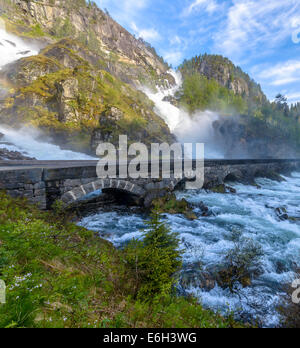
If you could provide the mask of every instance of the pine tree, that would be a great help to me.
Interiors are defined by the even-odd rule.
[[[159,297],[169,295],[176,282],[176,275],[181,268],[182,264],[181,253],[183,252],[179,250],[179,241],[178,234],[171,232],[170,228],[161,219],[159,212],[155,210],[151,215],[151,219],[146,222],[149,227],[143,231],[143,241],[132,240],[125,250],[127,261],[131,266],[136,275],[136,289],[137,295],[141,300],[148,301],[152,301]]]

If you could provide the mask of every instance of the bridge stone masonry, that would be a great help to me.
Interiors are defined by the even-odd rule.
[[[174,179],[172,164],[169,179],[130,179],[98,179],[96,172],[97,161],[0,161],[0,190],[5,190],[11,197],[26,197],[30,202],[35,203],[42,209],[50,209],[55,200],[61,200],[67,206],[75,205],[86,195],[101,189],[112,193],[117,192],[123,192],[131,196],[137,204],[148,207],[155,198],[164,196],[167,192],[171,192],[190,178]],[[265,160],[205,160],[204,173],[204,188],[209,189],[226,182],[235,180],[244,183],[254,183],[255,177],[267,177],[277,179],[279,173],[287,174],[294,170],[300,169],[300,160],[282,160],[269,159]]]

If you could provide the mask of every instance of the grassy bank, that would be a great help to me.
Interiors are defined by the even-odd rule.
[[[149,327],[241,327],[230,316],[226,319],[203,308],[194,300],[168,295],[154,302],[146,298],[138,300],[134,292],[135,286],[135,276],[126,262],[125,252],[117,250],[108,242],[101,239],[92,232],[71,223],[65,215],[58,210],[54,212],[42,212],[22,200],[14,200],[1,193],[0,198],[0,278],[6,282],[7,288],[6,304],[0,305],[0,327]]]

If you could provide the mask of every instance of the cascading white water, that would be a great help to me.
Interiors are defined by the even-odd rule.
[[[13,62],[23,57],[26,57],[38,54],[38,47],[32,46],[22,40],[16,36],[8,33],[0,26],[0,69],[5,65]]]
[[[0,147],[12,151],[17,151],[25,155],[41,160],[83,160],[96,159],[84,154],[66,150],[62,150],[59,146],[46,142],[42,142],[37,139],[42,135],[38,131],[30,128],[22,128],[19,130],[12,129],[0,124],[0,133],[4,134],[4,138],[1,138]],[[26,42],[14,35],[7,33],[0,21],[0,70],[6,65],[15,61],[21,58],[38,54],[39,48]]]
[[[196,112],[192,115],[182,109],[177,107],[167,100],[164,100],[165,97],[173,97],[182,85],[182,78],[180,72],[176,72],[172,70],[168,72],[175,78],[176,85],[166,89],[157,87],[157,92],[155,93],[144,87],[144,91],[147,95],[155,104],[155,111],[162,117],[169,127],[171,132],[176,136],[179,142],[184,143],[195,143],[200,142],[205,144],[205,158],[224,158],[223,150],[218,146],[214,140],[214,135],[213,122],[219,120],[219,115],[211,111],[199,112],[201,111]]]

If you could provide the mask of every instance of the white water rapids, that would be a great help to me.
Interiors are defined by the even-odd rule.
[[[257,179],[260,188],[238,184],[232,184],[237,190],[238,194],[227,194],[207,193],[203,191],[182,191],[177,193],[178,198],[185,198],[191,203],[196,204],[203,201],[214,214],[208,217],[200,217],[194,221],[187,220],[183,215],[164,215],[173,232],[179,232],[181,239],[181,246],[185,249],[184,258],[184,269],[190,271],[199,268],[198,263],[202,264],[203,271],[211,271],[223,264],[226,253],[234,248],[235,244],[234,234],[238,232],[239,240],[251,240],[261,247],[263,252],[261,259],[261,271],[259,276],[255,278],[251,286],[244,288],[240,287],[237,295],[233,294],[227,289],[223,289],[217,285],[212,290],[206,290],[199,287],[196,282],[184,290],[198,298],[206,307],[225,314],[232,310],[237,314],[237,318],[259,319],[263,326],[272,327],[277,326],[281,320],[277,310],[283,295],[281,287],[292,282],[296,278],[291,269],[300,266],[300,173],[294,173],[292,178],[286,178],[286,182],[279,183],[266,179]],[[112,212],[102,211],[97,214],[85,217],[79,224],[85,227],[98,232],[102,237],[107,239],[119,247],[133,238],[141,237],[141,229],[147,227],[144,223],[145,216],[129,212]],[[290,215],[298,219],[297,221],[280,221],[276,215],[275,208],[284,206]],[[200,210],[195,207],[195,214]]]
[[[178,198],[184,198],[196,206],[203,201],[213,213],[210,217],[201,217],[194,221],[187,220],[183,215],[165,215],[166,220],[174,232],[179,232],[181,239],[181,246],[185,249],[183,273],[196,270],[200,262],[204,271],[213,272],[225,263],[225,255],[235,247],[236,243],[244,241],[251,241],[261,248],[263,254],[260,260],[260,273],[253,281],[252,285],[244,288],[240,287],[237,293],[233,294],[227,289],[222,288],[216,284],[211,290],[200,288],[197,279],[185,288],[185,292],[193,294],[208,308],[226,314],[230,311],[234,311],[239,319],[256,319],[264,326],[273,327],[280,324],[280,316],[276,308],[280,305],[284,294],[282,289],[287,284],[291,284],[295,277],[293,270],[300,266],[300,173],[294,173],[292,178],[286,178],[286,182],[280,183],[265,179],[257,179],[260,188],[231,183],[239,193],[235,194],[224,194],[208,193],[203,190],[199,191],[182,191],[177,193]],[[167,90],[159,89],[156,94],[145,89],[144,91],[155,104],[156,111],[165,121],[180,142],[205,142],[205,158],[223,158],[222,151],[214,142],[213,122],[218,119],[218,115],[209,111],[195,113],[191,118],[187,112],[173,105],[168,101],[162,101],[167,96],[174,96],[181,84],[181,78],[179,74],[172,72],[177,82],[176,86]],[[97,232],[104,238],[109,240],[119,247],[133,238],[141,238],[141,229],[146,227],[143,220],[146,217],[130,212],[112,212],[102,211],[97,214],[86,217],[79,224]],[[280,221],[275,210],[279,207],[285,207],[289,215],[296,219]],[[199,212],[199,208],[195,208],[195,213]]]

